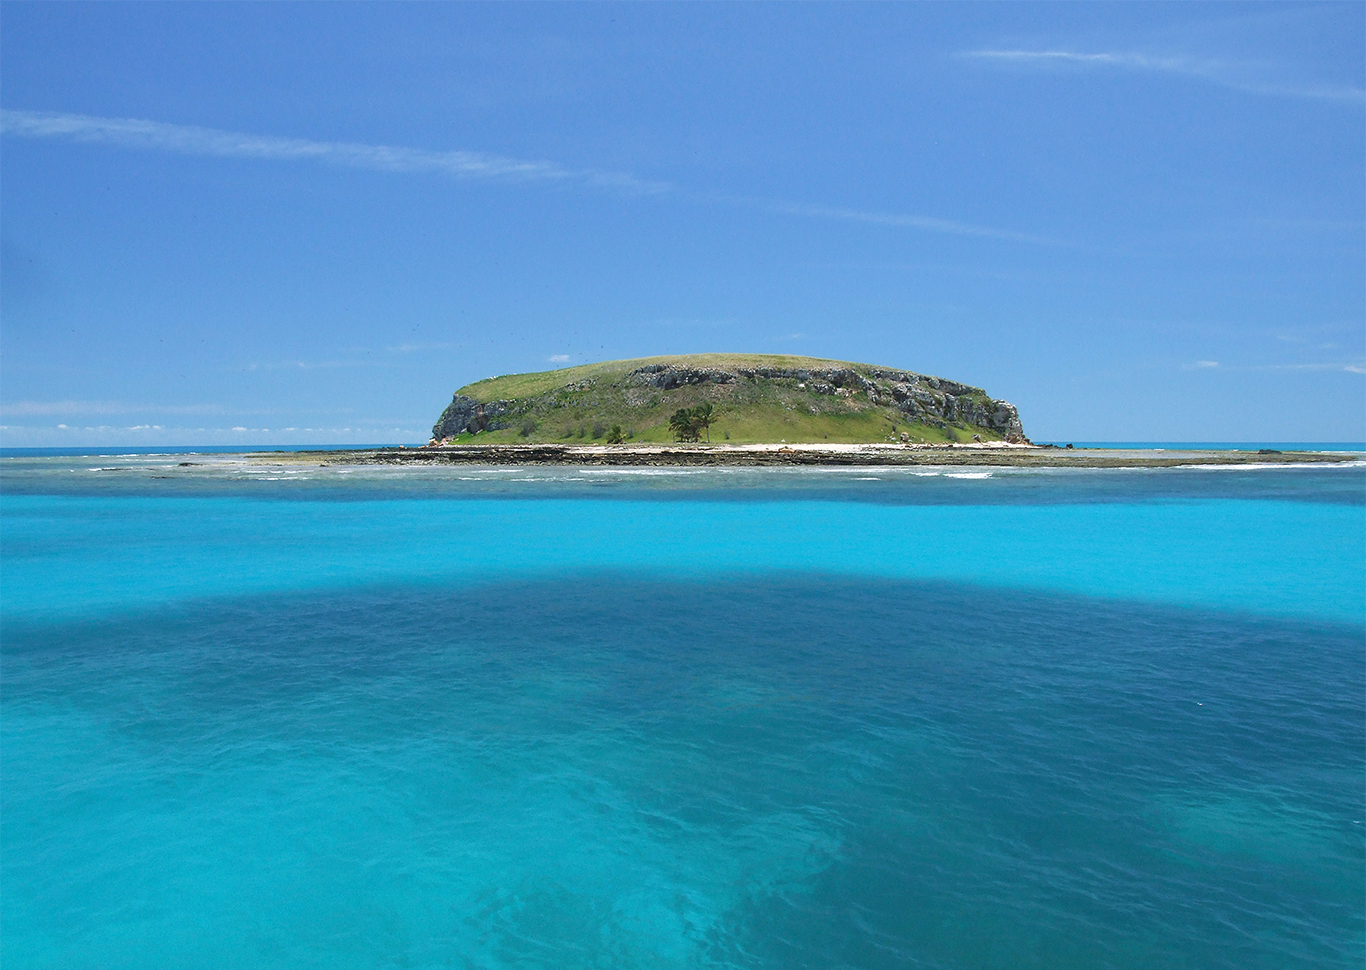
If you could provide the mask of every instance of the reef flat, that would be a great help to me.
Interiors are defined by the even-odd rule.
[[[1155,468],[1185,466],[1242,466],[1351,463],[1363,460],[1359,453],[1304,451],[1259,451],[1065,448],[995,443],[965,445],[837,444],[558,444],[456,445],[418,448],[391,448],[256,454],[251,459],[262,464],[361,465],[573,465],[596,466],[965,466],[1112,468]]]

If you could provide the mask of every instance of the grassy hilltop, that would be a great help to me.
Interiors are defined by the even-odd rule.
[[[452,443],[586,442],[608,440],[615,426],[632,442],[673,442],[670,415],[709,401],[716,411],[709,433],[712,441],[737,443],[798,442],[868,443],[902,439],[927,442],[993,440],[1023,435],[1013,407],[989,397],[983,390],[898,369],[852,362],[787,355],[733,354],[694,354],[604,362],[541,372],[488,378],[460,388],[434,428],[432,437]]]

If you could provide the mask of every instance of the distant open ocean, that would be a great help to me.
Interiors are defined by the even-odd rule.
[[[1142,968],[1359,968],[1366,952],[1366,464],[1145,469],[268,467],[220,448],[0,451],[0,966],[17,968]]]

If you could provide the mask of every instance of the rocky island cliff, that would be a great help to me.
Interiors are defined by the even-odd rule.
[[[432,444],[612,441],[664,442],[705,435],[712,441],[869,443],[1002,441],[1028,443],[1016,408],[977,387],[897,368],[818,358],[776,355],[700,354],[613,361],[536,373],[489,378],[458,389],[432,429]]]

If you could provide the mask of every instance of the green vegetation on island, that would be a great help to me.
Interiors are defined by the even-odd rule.
[[[901,369],[843,361],[783,355],[699,354],[612,361],[535,373],[490,378],[459,388],[432,430],[433,444],[488,443],[728,441],[733,443],[808,442],[855,443],[1026,440],[1015,407],[987,395],[982,389]]]

